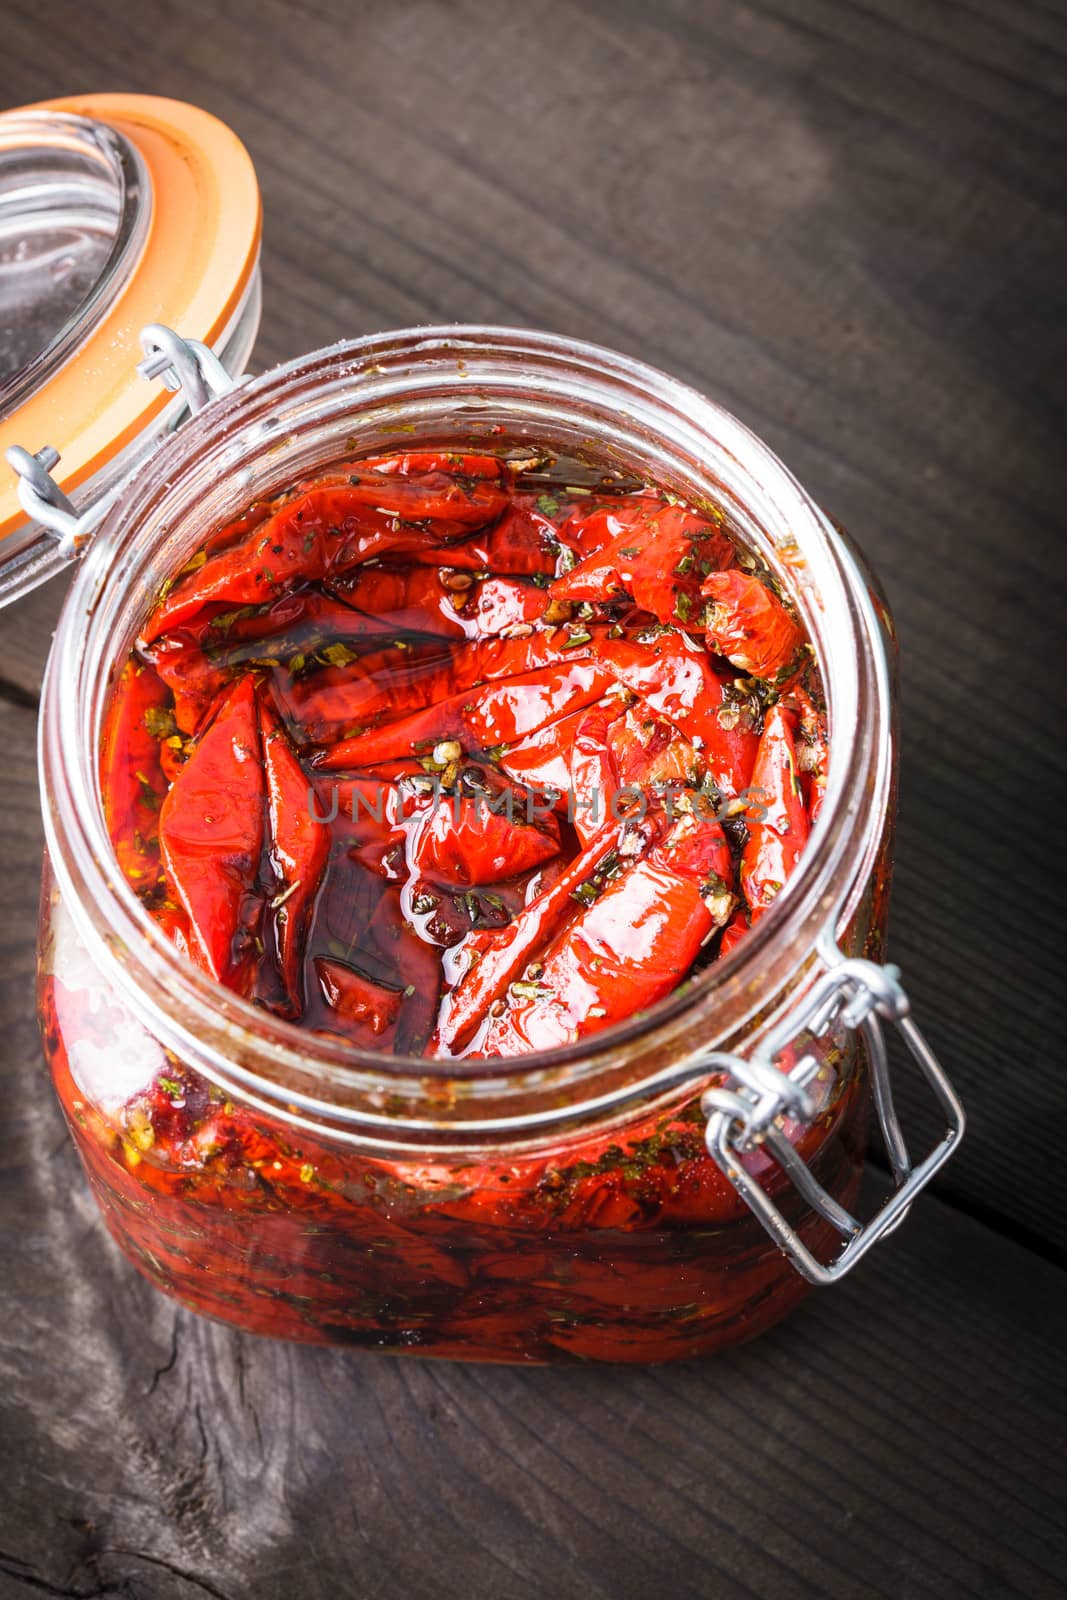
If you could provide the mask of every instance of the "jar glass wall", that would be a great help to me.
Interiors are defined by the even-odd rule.
[[[182,1302],[255,1331],[480,1360],[664,1359],[701,1353],[762,1330],[798,1300],[805,1286],[706,1153],[700,1099],[707,1050],[752,1046],[816,976],[816,940],[832,926],[847,954],[876,954],[883,940],[894,767],[890,673],[877,614],[858,564],[785,469],[733,418],[670,379],[610,353],[538,335],[464,329],[415,331],[338,346],[273,372],[213,404],[164,447],[109,516],[79,576],[58,633],[42,706],[42,776],[49,858],[42,904],[41,1011],[49,1066],[110,1230],[143,1271]],[[393,446],[398,432],[406,443],[470,449],[531,447],[625,469],[720,511],[792,595],[820,659],[830,722],[831,759],[825,802],[800,872],[731,956],[646,1015],[571,1048],[503,1061],[449,1062],[377,1057],[303,1033],[221,989],[179,959],[118,875],[103,826],[95,763],[104,694],[154,592],[216,523],[342,455]],[[856,1036],[821,1037],[816,1118],[786,1129],[828,1193],[848,1205],[858,1184],[866,1126],[865,1066]],[[767,1154],[746,1158],[816,1255],[832,1254],[837,1237],[805,1209]]]

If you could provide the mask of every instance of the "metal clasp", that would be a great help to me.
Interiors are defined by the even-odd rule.
[[[709,1153],[772,1238],[782,1248],[805,1279],[820,1286],[836,1282],[851,1270],[873,1245],[902,1223],[914,1198],[950,1156],[964,1132],[965,1116],[961,1103],[925,1038],[910,1017],[910,1006],[897,967],[846,957],[831,940],[819,945],[826,969],[807,993],[801,1005],[768,1034],[758,1053],[750,1057],[716,1051],[706,1060],[710,1070],[725,1073],[725,1083],[706,1091],[700,1104],[708,1118],[706,1141]],[[808,1051],[785,1074],[775,1062],[802,1033],[819,1038],[835,1027],[861,1031],[868,1049],[874,1103],[896,1189],[872,1220],[863,1225],[820,1185],[781,1126],[785,1116],[805,1123],[817,1113],[810,1087],[826,1067],[816,1052]],[[949,1125],[944,1138],[920,1163],[911,1164],[894,1104],[882,1021],[894,1022],[934,1093]],[[747,1171],[742,1158],[760,1147],[768,1151],[812,1209],[835,1228],[846,1243],[836,1259],[825,1266],[813,1256],[757,1179]]]
[[[60,453],[46,444],[34,455],[20,446],[10,446],[5,453],[5,459],[19,477],[18,493],[21,505],[33,523],[42,527],[56,539],[62,560],[73,560],[81,554],[97,520],[91,513],[79,515],[69,498],[61,491],[50,472],[60,459]]]
[[[121,481],[80,514],[52,477],[52,470],[62,458],[52,446],[46,445],[34,454],[18,445],[8,448],[4,456],[19,478],[19,500],[29,519],[56,540],[60,558],[71,561],[82,555],[94,531],[125,485]],[[136,371],[146,379],[162,378],[169,391],[182,392],[192,415],[236,385],[215,353],[201,341],[184,339],[163,324],[148,324],[139,336],[145,354]]]
[[[183,338],[164,324],[149,324],[140,332],[140,342],[145,354],[137,369],[138,374],[147,380],[162,379],[166,387],[173,392],[182,391],[191,414],[196,414],[214,399],[226,393],[240,381],[231,377],[216,354],[202,341]]]

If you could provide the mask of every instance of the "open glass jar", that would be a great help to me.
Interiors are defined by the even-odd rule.
[[[894,969],[881,967],[896,778],[887,613],[856,556],[773,455],[730,415],[673,380],[620,355],[549,336],[486,328],[420,329],[333,346],[211,399],[136,475],[100,522],[59,624],[42,704],[41,762],[47,848],[40,949],[40,1004],[47,1060],[111,1233],[144,1273],[183,1303],[257,1333],[485,1361],[662,1360],[702,1354],[766,1329],[814,1283],[837,1277],[898,1219],[962,1133],[962,1111],[912,1023]],[[828,703],[831,759],[823,808],[798,874],[734,952],[648,1013],[572,1047],[500,1061],[443,1061],[374,1055],[304,1033],[220,988],[178,955],[117,871],[104,822],[96,760],[107,688],[157,588],[216,527],[256,500],[347,454],[393,448],[399,432],[406,447],[543,450],[633,472],[698,504],[713,504],[791,594],[818,656]],[[947,1138],[912,1169],[892,1111],[879,1017],[897,1021],[949,1118]],[[862,1170],[871,1098],[887,1140],[897,1193],[864,1229],[848,1214]]]

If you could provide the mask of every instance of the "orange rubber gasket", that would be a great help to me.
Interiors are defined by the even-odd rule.
[[[234,133],[211,114],[180,101],[136,94],[92,94],[40,102],[17,111],[56,111],[102,122],[120,132],[138,151],[151,177],[152,205],[146,242],[130,279],[70,360],[0,425],[0,462],[7,446],[18,444],[34,453],[48,443],[62,455],[52,475],[67,493],[86,481],[126,445],[143,433],[171,398],[161,383],[145,383],[134,370],[142,355],[138,334],[147,323],[160,322],[213,346],[226,329],[241,302],[258,261],[261,227],[260,191],[248,152]],[[0,470],[0,539],[26,523],[13,474]]]

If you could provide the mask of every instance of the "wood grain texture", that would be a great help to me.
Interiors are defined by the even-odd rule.
[[[1028,1595],[1056,1594],[1064,1559],[1052,1497],[1065,1411],[1052,1316],[1063,1308],[1061,1271],[1036,1258],[1067,1246],[1067,1207],[1059,1147],[1064,679],[1054,660],[1062,634],[1067,12],[1046,0],[534,0],[520,7],[475,0],[309,0],[309,4],[39,0],[31,9],[0,5],[0,105],[108,87],[192,98],[229,122],[249,144],[264,189],[264,306],[259,366],[347,335],[422,321],[496,321],[547,327],[626,349],[695,383],[755,427],[867,549],[891,594],[902,642],[903,782],[892,941],[922,1022],[968,1102],[972,1131],[938,1191],[852,1285],[815,1298],[785,1330],[725,1361],[659,1373],[481,1371],[333,1356],[246,1341],[174,1312],[119,1263],[105,1242],[39,1073],[29,984],[38,851],[31,709],[62,584],[0,616],[0,713],[12,753],[0,823],[0,1054],[9,1127],[1,1153],[0,1434],[12,1465],[0,1501],[0,1594],[263,1595],[761,1595]]]

